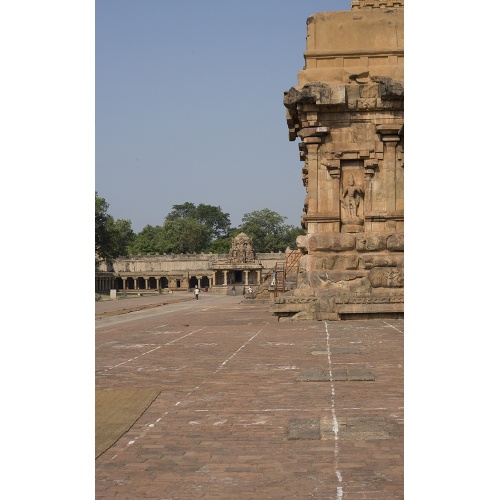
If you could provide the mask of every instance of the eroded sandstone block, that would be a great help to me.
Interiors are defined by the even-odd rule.
[[[297,288],[284,295],[281,302],[272,306],[273,312],[279,316],[282,309],[291,318],[295,298],[301,297],[301,315],[318,319],[339,319],[361,315],[400,315],[402,310],[404,291],[404,1],[357,0],[352,2],[350,11],[316,13],[308,18],[305,66],[298,74],[298,85],[285,92],[284,102],[290,141],[300,138],[299,159],[303,164],[300,180],[306,191],[301,222],[308,234],[297,239],[297,246],[303,254],[298,264]],[[311,301],[303,308],[304,302],[308,297]]]

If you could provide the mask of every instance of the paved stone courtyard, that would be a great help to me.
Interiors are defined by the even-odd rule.
[[[124,435],[96,459],[96,498],[135,499],[263,499],[308,498],[357,500],[403,499],[403,359],[404,331],[403,320],[370,320],[343,322],[279,322],[269,312],[269,304],[235,297],[202,294],[199,301],[189,300],[189,294],[173,294],[168,305],[164,296],[96,303],[96,391],[132,389],[157,390],[159,395]],[[132,308],[136,310],[103,318],[102,311]],[[156,302],[158,307],[139,309],[136,305]]]

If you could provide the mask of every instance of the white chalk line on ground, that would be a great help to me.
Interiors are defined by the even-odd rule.
[[[383,321],[383,323],[394,329],[400,333],[404,334],[404,332],[397,328],[393,325],[389,323],[388,323],[385,321]]]
[[[115,316],[107,317],[100,319],[96,319],[95,331],[105,328],[110,328],[118,326],[123,323],[131,322],[140,320],[146,317],[150,318],[160,315],[174,315],[182,316],[189,315],[196,311],[193,300],[186,300],[179,302],[175,302],[149,309],[134,311],[128,313]],[[220,298],[208,297],[204,300],[212,301],[217,300],[220,302]],[[185,314],[186,309],[190,310]],[[166,306],[173,306],[170,308]]]
[[[329,375],[331,390],[331,406],[330,410],[332,415],[332,430],[334,434],[334,465],[335,473],[340,484],[336,489],[337,495],[337,500],[341,500],[343,496],[342,481],[342,477],[339,465],[339,450],[338,423],[335,408],[335,393],[333,379],[332,366],[330,342],[330,337],[327,323],[325,322],[325,327],[327,347],[328,355]]]
[[[249,413],[272,412],[286,412],[291,411],[295,412],[310,413],[311,411],[315,414],[318,410],[323,411],[331,411],[331,406],[321,408],[314,408],[313,410],[309,410],[305,408],[264,408],[250,409],[238,410],[231,408],[231,413]],[[387,411],[392,410],[395,408],[385,407],[337,407],[338,410],[357,410],[369,412],[370,411],[378,411],[383,410]],[[204,409],[191,409],[188,411],[199,412],[208,412],[212,410]],[[397,409],[402,410],[404,407],[397,407]],[[221,412],[225,410],[221,410]]]
[[[232,359],[246,346],[263,331],[264,328],[270,324],[267,321],[262,328],[258,331],[236,350],[231,356],[221,363],[218,367],[212,374],[212,376],[216,374],[225,367],[228,362]],[[160,422],[169,412],[168,408],[165,412],[152,423],[147,424],[143,427],[142,431],[139,435],[134,437],[134,439],[129,441],[125,447],[125,450],[135,443],[140,439],[144,437],[149,429],[154,428],[156,424]],[[184,396],[184,401],[177,401],[173,407],[177,407],[185,402],[187,398],[200,388],[200,386],[197,386]],[[112,458],[113,461],[119,454],[115,454]],[[206,383],[206,381],[202,383],[202,385]],[[190,334],[195,333],[196,331]],[[185,336],[180,338],[188,336],[188,335]]]
[[[203,327],[189,333],[164,344],[158,346],[148,351],[113,366],[99,371],[97,374],[101,374],[135,360],[150,353],[169,345],[174,343],[178,341],[202,330],[207,327]]]

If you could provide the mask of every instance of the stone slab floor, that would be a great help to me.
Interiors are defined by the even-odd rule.
[[[158,396],[125,434],[95,460],[96,499],[267,499],[308,498],[358,500],[387,500],[403,498],[403,344],[403,320],[373,320],[342,322],[279,322],[270,313],[268,303],[203,293],[198,301],[184,301],[96,320],[95,390],[147,389],[160,391]]]

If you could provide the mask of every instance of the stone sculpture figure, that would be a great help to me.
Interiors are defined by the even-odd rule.
[[[344,188],[343,193],[343,199],[341,203],[345,210],[348,219],[354,219],[358,217],[358,210],[360,202],[361,197],[363,194],[363,189],[355,183],[353,174],[350,174],[348,185]]]
[[[253,262],[255,259],[255,254],[253,250],[253,243],[252,238],[243,233],[241,233],[232,239],[232,247],[230,251],[230,262],[241,263]]]

